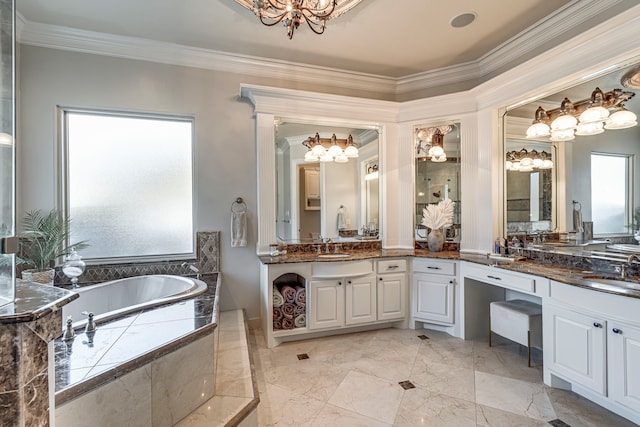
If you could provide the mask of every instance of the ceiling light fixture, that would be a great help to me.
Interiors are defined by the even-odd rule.
[[[325,29],[327,20],[337,17],[350,10],[363,0],[234,0],[239,4],[253,12],[265,26],[273,26],[281,22],[287,29],[288,39],[292,39],[294,31],[303,23],[306,23],[313,32],[317,34],[323,34]]]
[[[318,132],[315,136],[307,138],[302,144],[309,149],[303,158],[308,162],[329,162],[334,161],[337,163],[344,163],[348,162],[349,158],[357,158],[359,154],[357,146],[353,141],[351,134],[345,139],[338,139],[334,133],[330,138],[321,138]]]
[[[523,148],[519,151],[511,151],[506,153],[505,169],[508,171],[533,172],[535,169],[542,170],[554,168],[551,154],[545,151],[539,152],[534,149],[530,151]]]
[[[444,135],[451,132],[455,126],[451,125],[446,125],[446,126],[423,128],[419,128],[415,130],[416,146],[416,151],[417,157],[429,158],[434,162],[445,162],[447,159],[443,144],[444,140]]]
[[[637,125],[637,116],[624,108],[624,103],[634,97],[635,93],[618,89],[614,89],[606,93],[596,87],[589,98],[573,103],[565,97],[559,108],[547,111],[540,107],[536,110],[532,125],[527,129],[526,138],[531,139],[544,139],[548,137],[552,141],[567,141],[575,139],[575,136],[593,135],[601,133],[606,129],[624,129]]]

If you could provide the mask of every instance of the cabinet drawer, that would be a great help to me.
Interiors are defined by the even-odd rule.
[[[414,272],[428,273],[446,275],[456,275],[456,263],[452,261],[440,260],[436,259],[414,258],[413,263],[413,268]]]
[[[404,272],[407,270],[406,265],[406,260],[402,259],[403,260],[381,260],[377,262],[377,272],[380,273]]]
[[[513,274],[493,267],[470,264],[467,264],[464,270],[464,276],[487,283],[494,284],[501,287],[528,292],[535,293],[535,279],[532,277]]]

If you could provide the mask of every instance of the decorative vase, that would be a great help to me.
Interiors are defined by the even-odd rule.
[[[428,249],[433,252],[437,252],[442,250],[444,245],[445,238],[443,232],[439,229],[432,229],[427,236],[427,241]]]
[[[28,281],[46,285],[53,285],[54,281],[55,269],[48,269],[43,271],[39,271],[35,269],[29,269],[22,271],[22,279]]]

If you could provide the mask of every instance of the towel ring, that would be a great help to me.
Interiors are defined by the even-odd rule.
[[[580,211],[582,207],[580,202],[578,201],[572,201],[574,210]],[[578,205],[578,207],[576,210],[576,205]]]
[[[247,210],[247,206],[246,204],[241,197],[239,197],[232,203],[231,208],[231,212],[233,213],[237,213],[246,212]]]

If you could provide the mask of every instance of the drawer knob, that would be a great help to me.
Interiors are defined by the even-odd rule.
[[[396,269],[400,267],[397,265],[391,265],[386,268],[388,269]]]
[[[617,328],[613,328],[612,331],[617,334],[622,334],[622,331],[621,330]]]
[[[498,280],[502,280],[502,278],[496,276],[488,275],[487,277],[491,279]]]
[[[453,284],[453,280],[450,280],[449,283],[452,284]]]
[[[342,282],[340,281],[339,280],[338,285],[342,285]]]
[[[350,280],[346,283],[350,284],[353,282]]]
[[[383,278],[381,277],[378,279],[381,281],[383,281]]]
[[[427,268],[429,269],[440,270],[441,268],[442,267],[432,266],[428,266]]]
[[[602,328],[602,324],[598,322],[594,322],[593,325],[594,327],[598,328]]]

